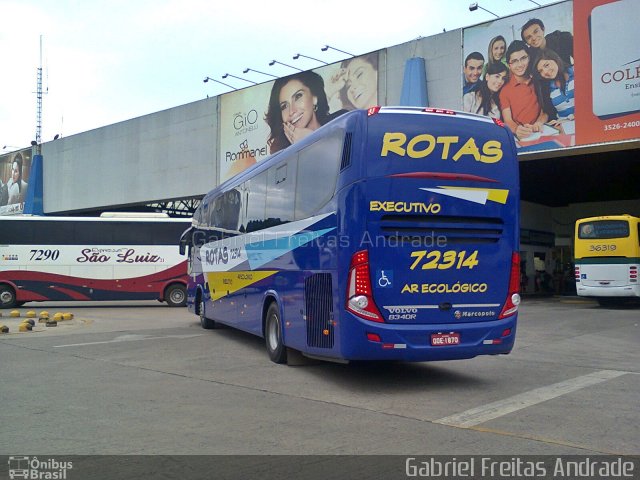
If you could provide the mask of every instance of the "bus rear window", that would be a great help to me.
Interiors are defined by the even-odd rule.
[[[622,220],[600,220],[596,221],[586,222],[579,225],[578,234],[578,238],[583,239],[607,239],[628,237],[630,233],[628,221]]]

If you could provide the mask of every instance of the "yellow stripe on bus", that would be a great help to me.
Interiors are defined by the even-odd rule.
[[[439,188],[449,189],[462,190],[482,192],[487,192],[487,199],[493,201],[497,203],[506,204],[509,192],[509,190],[505,189],[491,189],[468,187],[460,187],[446,186],[442,186]]]
[[[211,298],[214,301],[236,292],[241,289],[249,286],[273,275],[278,271],[272,270],[270,271],[243,271],[221,272],[210,272],[206,273],[207,280],[209,287]]]

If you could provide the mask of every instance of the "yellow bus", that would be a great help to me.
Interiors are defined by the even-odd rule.
[[[625,214],[584,218],[576,221],[575,236],[575,273],[577,292],[578,296],[595,297],[601,305],[609,305],[640,297],[640,284],[638,280],[638,272],[640,268],[640,218]]]

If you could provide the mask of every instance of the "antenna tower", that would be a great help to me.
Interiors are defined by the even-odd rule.
[[[43,97],[42,82],[42,73],[43,69],[42,64],[42,35],[40,35],[40,62],[39,66],[37,70],[37,106],[36,127],[36,131],[35,140],[39,148],[41,143],[42,133],[42,101]]]

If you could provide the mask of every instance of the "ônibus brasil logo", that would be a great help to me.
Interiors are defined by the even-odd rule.
[[[48,480],[67,480],[67,471],[73,469],[73,462],[69,461],[61,461],[50,458],[41,461],[38,457],[20,456],[10,456],[8,460],[9,472],[9,476],[10,480],[17,479]]]

